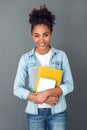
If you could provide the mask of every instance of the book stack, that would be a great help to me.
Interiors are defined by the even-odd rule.
[[[53,88],[56,86],[59,86],[61,82],[63,71],[61,70],[55,69],[50,67],[38,66],[39,67],[34,67],[33,70],[33,74],[34,72],[32,79],[33,79],[34,87],[34,92],[40,92],[48,89]]]

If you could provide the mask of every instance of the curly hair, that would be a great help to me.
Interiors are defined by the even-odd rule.
[[[52,14],[52,12],[47,9],[46,5],[44,5],[40,6],[40,9],[38,9],[34,8],[31,12],[30,14],[29,12],[29,22],[31,25],[31,33],[33,30],[34,26],[39,24],[43,24],[48,26],[51,32],[53,31],[53,26],[55,23],[55,19],[56,19],[54,14]]]

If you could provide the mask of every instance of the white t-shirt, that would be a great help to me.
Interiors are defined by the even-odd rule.
[[[35,51],[36,56],[40,62],[42,66],[49,66],[49,62],[52,55],[52,50],[50,49],[48,53],[44,54],[43,55],[38,53]],[[38,108],[50,108],[50,105],[43,103],[44,104],[40,104],[39,103]]]
[[[38,53],[35,51],[36,56],[40,62],[42,66],[49,66],[49,61],[52,55],[52,50],[50,49],[48,53],[44,54],[43,55]]]

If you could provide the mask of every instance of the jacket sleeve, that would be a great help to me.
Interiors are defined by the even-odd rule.
[[[28,94],[31,92],[29,90],[25,88],[25,84],[26,78],[28,74],[28,72],[27,65],[25,61],[24,56],[22,56],[19,62],[17,72],[14,83],[13,91],[15,96],[20,97],[18,98],[25,99],[26,101]]]
[[[62,57],[62,65],[63,73],[62,84],[60,86],[61,90],[62,88],[63,94],[64,96],[73,91],[74,87],[74,85],[71,71],[68,59],[65,53],[64,53]]]

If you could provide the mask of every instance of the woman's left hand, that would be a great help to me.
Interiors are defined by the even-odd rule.
[[[36,95],[37,95],[36,98],[36,102],[37,104],[41,104],[44,103],[48,96],[46,94],[44,90],[43,92],[32,93]]]

